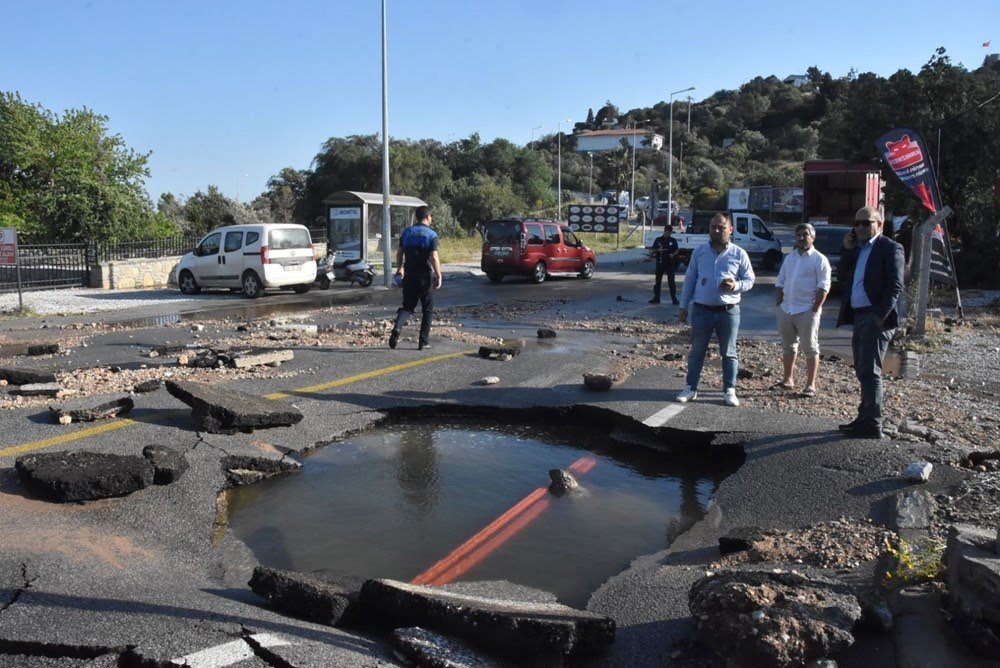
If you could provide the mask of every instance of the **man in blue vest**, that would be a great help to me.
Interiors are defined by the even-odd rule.
[[[856,213],[853,230],[845,235],[842,254],[838,270],[838,278],[845,289],[837,324],[853,324],[852,347],[855,372],[860,384],[861,398],[857,416],[852,422],[838,426],[848,437],[881,439],[883,435],[883,396],[882,367],[886,351],[898,324],[897,302],[903,289],[904,254],[902,246],[882,234],[883,218],[878,209],[866,205]]]
[[[433,312],[433,289],[440,289],[442,282],[442,273],[438,251],[438,234],[431,229],[432,217],[428,206],[419,206],[415,213],[417,222],[404,230],[400,238],[396,256],[396,269],[397,284],[401,278],[403,292],[402,307],[398,309],[396,321],[389,337],[389,347],[395,349],[402,328],[413,314],[419,300],[422,310],[422,316],[418,344],[419,350],[430,349],[429,338]]]

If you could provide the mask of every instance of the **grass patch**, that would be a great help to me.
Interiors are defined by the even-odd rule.
[[[894,565],[884,573],[884,583],[886,587],[891,588],[932,581],[939,577],[943,569],[942,558],[946,545],[944,541],[936,538],[929,537],[910,542],[903,539],[899,540],[898,547],[886,541],[886,548]]]
[[[39,317],[41,314],[33,309],[29,306],[22,306],[0,311],[0,319],[21,318]]]

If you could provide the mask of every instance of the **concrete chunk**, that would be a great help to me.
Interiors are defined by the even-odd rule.
[[[274,608],[296,617],[332,626],[350,623],[357,614],[357,602],[363,579],[324,570],[313,573],[304,573],[257,566],[248,584],[255,593],[269,601]]]
[[[930,527],[933,520],[936,504],[932,494],[924,490],[907,490],[897,494],[893,498],[893,526],[897,529],[925,529]]]
[[[17,459],[15,465],[22,483],[37,494],[58,502],[70,502],[124,496],[149,486],[153,482],[154,472],[152,464],[142,457],[89,452],[65,452],[60,452],[26,455]]]
[[[192,407],[192,415],[196,428],[211,433],[232,434],[240,431],[249,432],[255,429],[294,425],[303,419],[303,413],[289,402],[278,400],[267,400],[254,395],[195,382],[167,380],[166,386],[170,394]]]
[[[31,383],[9,388],[8,392],[13,395],[32,396],[46,396],[56,398],[62,396],[64,393],[62,386],[58,383],[54,382],[46,382],[44,383]]]
[[[429,668],[500,668],[507,664],[499,662],[467,643],[460,640],[417,627],[395,629],[393,636],[393,644],[404,656],[416,665]]]
[[[556,603],[544,603],[458,594],[433,587],[414,585],[387,579],[365,581],[360,598],[361,611],[365,620],[377,625],[390,628],[416,626],[468,640],[505,654],[529,653],[547,656],[598,652],[606,648],[614,641],[615,623],[612,619]]]
[[[52,372],[20,367],[0,367],[0,380],[5,380],[12,385],[22,385],[44,383],[52,383],[56,381],[56,375]]]
[[[294,357],[294,351],[287,349],[240,353],[233,353],[230,366],[237,368],[244,368],[252,366],[269,364],[275,362],[282,362],[291,361]]]
[[[50,405],[49,410],[54,422],[65,424],[69,422],[88,422],[115,417],[121,414],[130,412],[134,407],[134,400],[130,397],[124,396],[93,405],[93,399],[88,399],[77,400],[70,404]]]
[[[161,485],[169,484],[179,479],[189,468],[189,464],[183,454],[169,447],[160,445],[148,445],[143,448],[142,454],[154,466],[154,484]]]
[[[583,378],[584,384],[587,389],[597,391],[607,391],[611,389],[613,384],[613,379],[608,374],[592,373],[584,373]]]
[[[27,356],[38,356],[50,354],[55,354],[59,352],[60,348],[59,343],[51,343],[47,344],[33,344],[27,346]]]
[[[968,617],[1000,625],[1000,559],[993,550],[998,536],[991,530],[965,525],[950,526],[944,559],[947,571],[949,594],[953,607]]]

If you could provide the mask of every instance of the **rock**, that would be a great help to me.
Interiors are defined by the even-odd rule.
[[[608,374],[586,373],[583,376],[584,384],[587,389],[597,391],[607,391],[611,389],[613,384],[613,379]]]
[[[689,592],[689,609],[698,622],[698,635],[732,666],[793,666],[830,656],[850,646],[854,641],[851,630],[862,614],[858,601],[847,585],[829,578],[817,577],[809,578],[794,572],[773,572],[742,571],[720,573],[697,580]],[[752,621],[751,614],[757,610],[764,610],[766,614],[759,622]]]
[[[672,353],[667,353],[662,356],[663,361],[678,361],[684,359],[684,354],[677,352],[670,352]]]
[[[225,472],[230,485],[237,486],[251,484],[294,470],[301,468],[301,464],[293,459],[285,457],[273,458],[244,456],[246,455],[226,455],[220,463],[222,468]]]
[[[916,462],[908,465],[904,470],[903,477],[911,483],[919,483],[926,482],[929,478],[933,469],[933,465],[927,462]]]
[[[616,623],[612,619],[559,604],[491,597],[487,594],[472,596],[427,586],[414,585],[387,579],[367,580],[362,588],[359,602],[364,621],[385,628],[395,628],[415,626],[458,637],[498,652],[523,658],[530,655],[540,665],[545,665],[545,658],[553,665],[560,654],[586,655],[602,651],[614,641]]]
[[[76,422],[88,422],[112,418],[124,413],[130,412],[134,407],[134,400],[128,396],[124,396],[97,404],[93,404],[93,399],[80,399],[71,404],[49,405],[49,411],[54,421],[61,424],[67,424],[62,420],[65,416]]]
[[[937,505],[932,494],[924,490],[911,489],[896,494],[892,499],[893,511],[892,526],[896,529],[925,529],[931,526]]]
[[[22,483],[37,494],[58,502],[70,502],[124,496],[149,486],[153,482],[154,472],[152,464],[143,457],[78,451],[26,455],[17,459],[15,465]]]
[[[60,415],[57,420],[59,424],[67,425],[72,423],[72,417],[68,415]]]
[[[548,491],[557,496],[562,496],[571,491],[576,490],[581,486],[572,474],[563,469],[550,469],[549,474],[551,481]]]
[[[199,332],[204,331],[205,327],[203,324],[194,324],[190,326],[190,331],[195,332]]]
[[[501,668],[507,664],[498,662],[473,646],[458,639],[416,627],[396,629],[393,633],[393,644],[406,659],[418,666],[429,668]]]
[[[950,526],[944,558],[948,581],[948,589],[953,609],[970,618],[1000,625],[1000,558],[995,550],[998,536],[991,530],[965,525]]]
[[[39,356],[49,354],[57,354],[61,348],[58,343],[52,343],[50,344],[33,344],[27,346],[27,356]]]
[[[287,331],[317,335],[318,333],[318,325],[313,324],[291,323],[281,323],[273,325],[273,327],[278,330]]]
[[[152,379],[137,384],[133,387],[133,391],[137,393],[148,393],[159,389],[163,384],[162,379]]]
[[[267,428],[297,424],[304,418],[302,412],[289,402],[281,400],[267,400],[257,396],[215,386],[187,381],[168,380],[165,385],[170,394],[192,407],[192,417],[197,429],[213,433],[233,434],[239,431],[249,432],[255,429]]]
[[[45,383],[31,383],[9,388],[8,393],[12,395],[31,396],[46,396],[55,398],[64,395],[62,386],[58,383],[54,382],[49,382]]]
[[[175,355],[183,352],[189,349],[184,345],[167,343],[152,349],[149,354],[150,357],[157,357],[165,355]]]
[[[47,383],[52,383],[56,382],[56,375],[52,372],[20,367],[0,367],[0,379],[5,380],[11,385],[23,385]]]
[[[143,448],[142,454],[154,466],[154,484],[159,485],[171,484],[180,478],[189,468],[189,464],[183,453],[166,446],[158,445],[148,445]]]
[[[729,531],[718,539],[720,553],[724,555],[736,552],[752,550],[754,543],[761,540],[764,536],[764,530],[758,527],[741,527]]]
[[[738,379],[747,380],[754,378],[754,372],[748,369],[743,368],[739,368],[737,373]]]
[[[274,608],[296,617],[332,626],[336,626],[351,623],[357,614],[358,596],[364,579],[327,571],[304,573],[257,566],[248,584],[255,593],[268,600]]]
[[[490,376],[482,378],[479,382],[480,385],[491,385],[498,384],[500,381],[499,377],[495,376]]]
[[[235,368],[244,368],[257,365],[268,365],[287,361],[291,361],[294,357],[294,352],[289,349],[278,349],[274,350],[236,353],[232,355],[229,365]]]
[[[480,347],[478,353],[481,358],[488,359],[503,359],[506,355],[508,359],[519,354],[522,349],[518,346],[485,345]]]
[[[542,339],[556,338],[557,334],[555,330],[545,328],[541,328],[537,330],[537,338]]]

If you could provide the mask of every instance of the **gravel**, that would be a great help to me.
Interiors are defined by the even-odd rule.
[[[45,315],[94,313],[197,300],[200,297],[185,295],[172,289],[124,290],[102,290],[82,288],[23,292],[23,303],[25,308],[36,314]],[[19,307],[17,292],[0,294],[0,314],[13,311]],[[205,295],[210,299],[219,295]]]

